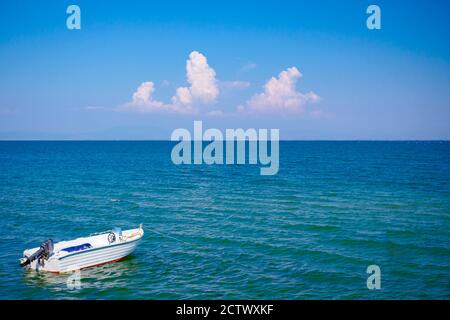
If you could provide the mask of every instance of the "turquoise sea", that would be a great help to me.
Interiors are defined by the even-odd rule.
[[[193,165],[175,166],[169,158],[173,142],[128,141],[36,142],[2,141],[0,146],[0,294],[2,299],[253,299],[450,299],[450,142],[280,142],[280,172],[274,176],[260,176],[258,165]],[[17,263],[24,249],[37,246],[45,239],[66,240],[119,226],[125,229],[137,227],[142,222],[146,235],[135,253],[123,261],[81,271],[81,289],[71,290],[66,286],[67,275],[55,275],[22,270]],[[374,263],[381,268],[381,290],[368,290],[366,267]]]

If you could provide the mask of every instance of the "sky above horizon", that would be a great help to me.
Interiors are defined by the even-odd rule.
[[[0,139],[151,139],[168,140],[172,131],[179,127],[193,130],[193,120],[203,120],[203,128],[280,128],[280,139],[359,140],[450,139],[450,1],[281,1],[163,1],[14,1],[0,2]],[[369,30],[366,26],[367,8],[371,3],[381,7],[381,30]],[[77,4],[81,10],[81,30],[67,30],[67,6]]]

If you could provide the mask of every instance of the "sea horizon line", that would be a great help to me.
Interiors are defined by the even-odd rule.
[[[168,139],[0,139],[0,142],[178,142]],[[279,142],[450,142],[450,139],[280,139]],[[191,140],[194,141],[200,141],[202,140]],[[202,141],[204,142],[211,142],[209,141]],[[222,141],[226,141],[224,138]]]

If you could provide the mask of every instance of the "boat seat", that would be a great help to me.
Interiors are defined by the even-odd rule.
[[[80,245],[69,247],[62,249],[62,251],[71,252],[83,250],[87,249],[92,248],[91,244],[87,243],[85,243]]]

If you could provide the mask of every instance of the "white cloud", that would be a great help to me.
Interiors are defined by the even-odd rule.
[[[254,69],[258,66],[255,63],[249,62],[248,63],[244,65],[241,69],[243,71],[249,71]]]
[[[85,110],[92,111],[104,110],[108,109],[102,106],[88,106],[84,107]]]
[[[200,112],[203,104],[211,105],[215,103],[220,92],[219,85],[224,89],[245,89],[251,86],[249,82],[236,80],[219,82],[216,78],[216,72],[208,65],[207,58],[197,51],[192,51],[186,63],[186,75],[189,86],[178,87],[168,103],[154,99],[155,84],[151,81],[143,82],[133,94],[131,101],[116,108],[117,111],[125,111],[143,113],[158,112],[156,111],[191,114]],[[263,87],[264,91],[253,95],[248,101],[239,105],[237,109],[239,113],[276,113],[293,112],[298,113],[304,111],[306,103],[319,101],[320,97],[313,92],[303,93],[296,90],[296,81],[303,76],[295,66],[282,71],[277,77],[272,77]],[[211,116],[225,116],[221,110],[213,110],[204,114]],[[312,116],[320,117],[319,112],[313,112]],[[164,80],[161,86],[167,86],[168,82]]]
[[[154,100],[152,96],[154,90],[154,83],[150,81],[142,83],[132,95],[132,101],[123,105],[118,107],[118,111],[132,111],[141,113],[154,112],[152,111],[164,110],[164,104],[160,101]]]
[[[192,102],[192,96],[189,89],[185,87],[178,87],[176,91],[176,95],[172,97],[172,104],[176,105],[177,104],[191,104]]]
[[[189,56],[189,58],[186,63],[187,80],[191,87],[181,87],[177,89],[176,95],[171,99],[174,104],[180,103],[183,104],[190,104],[198,101],[207,104],[214,103],[219,94],[219,90],[215,76],[216,76],[214,69],[209,66],[207,62],[207,58],[202,54],[194,50]]]
[[[237,80],[235,81],[222,81],[220,82],[220,86],[227,89],[245,89],[249,87],[250,86],[250,82],[246,81],[241,81]]]
[[[180,87],[176,89],[176,93],[171,99],[171,103],[167,104],[152,98],[155,88],[153,81],[143,82],[132,95],[132,101],[118,107],[117,111],[127,111],[144,113],[158,111],[163,111],[181,113],[194,113],[199,110],[194,106],[197,102],[205,104],[211,104],[215,102],[219,92],[215,71],[208,65],[206,57],[197,51],[192,51],[186,64],[186,72],[187,80],[190,85],[189,87]],[[170,83],[165,79],[161,85],[166,86]]]
[[[221,117],[225,116],[224,112],[221,110],[214,110],[207,112],[207,115],[211,117]]]
[[[303,76],[295,66],[281,72],[277,78],[273,77],[264,85],[264,92],[255,95],[247,102],[245,106],[239,106],[238,111],[263,112],[302,112],[306,103],[319,101],[320,97],[316,94],[312,92],[306,93],[301,93],[296,90],[296,81]]]
[[[137,91],[133,93],[132,99],[134,104],[145,104],[152,101],[151,96],[154,90],[154,83],[152,82],[144,82],[138,87]]]

